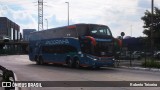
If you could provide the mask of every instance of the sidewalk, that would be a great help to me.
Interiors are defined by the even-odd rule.
[[[160,72],[160,68],[150,68],[138,67],[133,67],[121,66],[116,67],[119,68],[123,68],[127,69],[140,70],[147,71]]]

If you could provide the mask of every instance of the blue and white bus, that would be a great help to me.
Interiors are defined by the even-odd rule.
[[[36,63],[42,65],[40,64],[52,63],[57,64],[68,65],[69,67],[73,67],[77,68],[82,67],[89,67],[96,68],[110,66],[114,66],[114,56],[113,52],[114,46],[114,39],[110,30],[108,26],[95,24],[75,24],[73,25],[55,28],[50,29],[41,31],[34,32],[30,34],[29,45],[29,58],[31,61],[35,61]]]

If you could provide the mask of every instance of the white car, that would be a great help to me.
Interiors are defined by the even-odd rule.
[[[160,51],[158,51],[154,53],[154,57],[158,59],[160,59]]]
[[[141,59],[142,56],[140,55],[143,54],[139,51],[134,51],[132,54],[132,58],[135,59]]]

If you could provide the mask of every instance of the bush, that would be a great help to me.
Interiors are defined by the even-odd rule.
[[[147,66],[145,67],[156,68],[160,68],[160,62],[158,62],[154,60],[150,60],[150,61],[143,62],[142,65],[143,67]]]

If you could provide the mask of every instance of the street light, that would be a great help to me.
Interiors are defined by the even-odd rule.
[[[68,27],[69,25],[69,2],[64,2],[67,3],[68,7]]]
[[[48,19],[45,19],[47,24],[47,31],[48,29]]]

